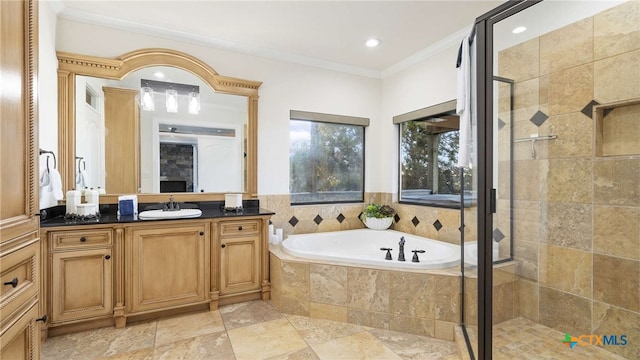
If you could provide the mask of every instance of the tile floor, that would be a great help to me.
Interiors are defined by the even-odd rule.
[[[572,349],[563,342],[565,334],[559,331],[520,317],[501,323],[493,328],[493,358],[500,360],[523,359],[523,360],[556,359],[582,360],[587,359],[597,360],[614,359],[624,359],[624,358],[597,346],[576,346]]]
[[[299,360],[412,359],[430,359],[453,360],[461,359],[457,352],[455,343],[437,339],[337,322],[279,313],[270,302],[253,301],[224,307],[212,312],[206,311],[129,325],[125,329],[105,328],[51,338],[42,345],[41,356],[42,360],[103,359],[165,359],[170,360],[187,359],[256,360],[260,359]],[[625,359],[595,346],[570,348],[561,342],[565,334],[523,318],[517,318],[502,323],[494,327],[494,359]]]
[[[270,302],[255,301],[225,306],[216,311],[195,313],[129,325],[123,329],[105,328],[51,338],[42,344],[41,359],[83,359],[228,359],[232,360],[283,359],[295,360],[328,359],[441,359],[448,360],[459,359],[455,343],[421,336],[364,327],[356,325],[279,313]]]

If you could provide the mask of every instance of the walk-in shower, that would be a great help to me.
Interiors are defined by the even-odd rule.
[[[478,18],[475,27],[478,131],[474,184],[478,191],[477,213],[465,211],[466,225],[478,221],[478,277],[464,275],[465,303],[463,323],[473,357],[482,359],[545,358],[579,359],[590,358],[640,358],[640,184],[640,8],[640,0],[600,2],[513,1]],[[492,264],[493,244],[496,236],[511,240],[512,262]],[[525,32],[512,32],[517,27],[527,27]]]

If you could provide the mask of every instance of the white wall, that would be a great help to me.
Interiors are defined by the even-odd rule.
[[[373,189],[376,191],[398,193],[398,125],[392,125],[392,117],[433,105],[456,99],[456,63],[458,47],[457,43],[440,52],[402,71],[386,77],[382,82],[383,99],[382,116],[383,122],[380,126],[381,131],[386,134],[392,133],[393,136],[386,135],[381,138],[381,147],[387,149],[394,149],[384,159],[383,172],[379,175],[382,180],[379,189]]]
[[[381,188],[377,174],[382,172],[380,165],[372,156],[378,146],[375,137],[380,135],[381,91],[381,80],[346,74],[221,50],[183,42],[127,32],[63,19],[58,20],[56,50],[107,57],[116,57],[132,50],[155,47],[170,48],[188,53],[204,61],[222,75],[264,82],[259,91],[258,168],[258,190],[260,195],[285,194],[289,193],[289,159],[288,137],[289,109],[301,110],[371,118],[371,125],[367,132],[367,147],[366,192]]]
[[[38,105],[39,121],[38,125],[39,143],[41,149],[53,151],[59,160],[58,147],[57,128],[58,119],[57,114],[57,62],[55,44],[55,40],[57,17],[48,2],[42,1],[38,3],[39,19],[39,32],[38,77]],[[40,208],[44,208],[55,206],[56,202],[49,197],[43,198],[40,204]],[[40,156],[40,173],[46,166],[46,155]],[[53,159],[50,157],[50,166],[53,166]]]

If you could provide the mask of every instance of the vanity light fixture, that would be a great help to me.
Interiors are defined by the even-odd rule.
[[[144,111],[153,111],[155,110],[155,106],[153,96],[153,90],[150,86],[146,86],[141,88],[140,93],[140,100],[141,106]]]
[[[188,94],[188,110],[189,114],[195,115],[199,114],[200,110],[200,94],[194,90]]]
[[[512,31],[513,34],[518,34],[523,32],[526,31],[527,28],[524,26],[519,26],[515,28]]]
[[[369,38],[365,43],[367,47],[373,48],[378,46],[381,44],[381,40],[376,38]]]
[[[167,90],[166,91],[166,111],[170,113],[177,113],[178,109],[178,94],[176,90],[174,89],[169,89]]]

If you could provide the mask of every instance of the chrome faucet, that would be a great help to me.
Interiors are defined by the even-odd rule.
[[[405,239],[403,235],[400,239],[399,246],[399,250],[398,261],[405,261],[404,250]]]

